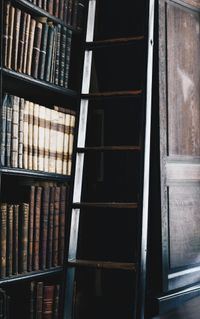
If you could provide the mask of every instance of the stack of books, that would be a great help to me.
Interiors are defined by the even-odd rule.
[[[59,316],[60,300],[60,285],[58,284],[53,285],[47,284],[43,282],[31,282],[30,287],[30,319],[39,318],[57,319],[60,318]]]
[[[71,110],[55,106],[51,109],[48,108],[23,99],[16,96],[5,94],[2,107],[0,144],[1,148],[1,165],[3,166],[28,169],[33,170],[38,170],[47,172],[67,175],[71,174],[72,159],[75,119],[75,113]]]
[[[36,271],[43,270],[58,266],[63,264],[64,258],[66,219],[66,211],[68,188],[66,185],[56,186],[58,185],[48,182],[41,184],[37,184],[29,186],[25,186],[29,197],[29,202],[20,204],[4,203],[0,203],[0,225],[1,229],[0,238],[0,277],[3,278],[14,275],[26,273],[28,271]]]
[[[64,87],[68,87],[72,35],[72,31],[66,27],[59,24],[55,25],[45,17],[38,17],[36,18],[18,8],[13,6],[10,2],[6,2],[5,7],[5,13],[3,31],[3,64],[5,68],[11,69],[21,73],[24,73],[37,79],[43,80]]]

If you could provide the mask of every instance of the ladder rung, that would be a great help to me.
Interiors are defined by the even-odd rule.
[[[136,202],[127,203],[117,202],[83,202],[79,203],[73,203],[73,208],[85,208],[89,207],[104,208],[113,208],[122,209],[120,208],[127,209],[134,209],[138,208],[138,203]]]
[[[82,94],[81,97],[85,99],[93,99],[104,98],[121,97],[137,97],[141,95],[142,94],[142,90],[130,90],[128,91],[121,91],[103,92],[99,92],[86,94]]]
[[[139,146],[98,146],[100,147],[94,146],[96,147],[78,147],[77,150],[78,153],[83,153],[95,151],[103,152],[110,151],[140,151],[141,149],[141,147]]]
[[[68,265],[70,266],[79,267],[85,267],[103,269],[110,269],[123,270],[136,271],[137,267],[136,268],[136,263],[130,263],[103,261],[84,260],[77,259],[73,259],[68,261]]]
[[[136,37],[131,37],[115,38],[100,40],[95,41],[91,42],[87,42],[86,44],[86,48],[89,49],[94,49],[106,46],[117,45],[130,44],[139,41],[144,40],[144,36],[134,36]]]

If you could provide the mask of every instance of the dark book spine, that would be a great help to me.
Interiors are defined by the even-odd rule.
[[[15,12],[14,26],[13,39],[13,44],[12,57],[12,61],[11,65],[12,69],[16,70],[17,72],[17,60],[18,56],[19,38],[20,27],[21,17],[21,10],[17,8],[16,7]]]
[[[13,210],[13,274],[18,274],[18,255],[19,251],[18,247],[19,235],[19,205],[14,205]]]
[[[35,289],[35,282],[31,282],[30,287],[30,319],[35,319],[35,292],[36,294]]]
[[[1,142],[1,146],[0,144],[1,150],[1,165],[4,166],[5,166],[5,162],[6,146],[6,112],[8,100],[8,96],[6,93],[3,98],[2,108],[1,113],[1,136],[0,134]]]
[[[30,188],[30,193],[29,210],[29,225],[28,242],[28,271],[32,271],[33,269],[33,243],[34,225],[34,221],[35,197],[35,187],[33,184]]]
[[[28,51],[27,66],[26,71],[28,75],[31,75],[32,59],[33,51],[34,39],[35,35],[36,21],[35,19],[31,19],[30,28],[29,36],[28,47]]]
[[[52,266],[52,255],[53,237],[53,226],[54,208],[54,203],[55,191],[55,187],[51,187],[50,190],[50,195],[49,212],[48,229],[48,234],[47,251],[47,268],[51,268]]]
[[[7,245],[6,252],[6,272],[7,276],[8,276],[12,275],[13,271],[13,205],[8,205],[7,208],[7,234],[6,247]]]
[[[50,188],[47,186],[45,186],[43,190],[42,203],[41,222],[41,242],[40,240],[41,245],[40,254],[41,252],[40,261],[40,265],[41,269],[45,269],[46,268],[47,250],[47,241],[48,223],[49,208],[49,204]]]
[[[7,204],[3,203],[1,203],[0,206],[0,230],[1,228],[0,237],[0,278],[6,277],[6,247],[7,221]]]
[[[37,187],[36,190],[35,206],[34,223],[34,232],[33,251],[33,269],[35,270],[39,270],[39,250],[40,232],[40,225],[41,207],[41,199],[42,189],[41,187]]]
[[[68,88],[69,76],[70,65],[71,51],[72,34],[72,32],[71,30],[67,30],[67,37],[65,53],[64,71],[64,85],[67,89]]]
[[[48,3],[47,9],[50,14],[53,15],[53,0],[49,0]]]
[[[25,203],[24,203],[20,205],[20,209],[19,218],[20,223],[19,224],[20,228],[20,232],[19,245],[20,243],[19,250],[19,267],[20,273],[26,272],[27,271],[27,267],[28,247],[28,229],[29,209],[29,205]]]
[[[61,31],[61,35],[60,52],[60,56],[59,73],[59,85],[62,86],[64,85],[64,76],[65,60],[65,54],[66,42],[66,38],[67,28],[65,27],[63,27]]]
[[[54,267],[58,266],[58,246],[59,228],[59,212],[60,206],[60,187],[55,187],[55,193],[54,210],[53,227],[53,265]]]
[[[59,17],[62,21],[64,17],[64,0],[60,0],[59,3]]]
[[[68,10],[68,0],[64,0],[64,6],[63,19],[66,24],[67,24],[67,20]]]
[[[54,296],[53,312],[53,319],[59,319],[59,310],[60,294],[60,285],[55,285]]]
[[[55,68],[55,84],[58,85],[59,83],[59,71],[60,55],[60,49],[61,33],[61,25],[58,25],[57,28],[57,40],[56,51]]]
[[[55,79],[55,71],[56,57],[56,53],[57,37],[57,26],[55,26],[54,29],[54,36],[53,45],[52,58],[51,65],[50,76],[50,80],[48,80],[52,83],[54,83]]]
[[[19,168],[23,168],[23,140],[24,134],[23,130],[24,124],[24,114],[25,100],[22,98],[20,98],[19,115],[19,122],[18,139],[19,140],[18,147],[18,166]]]
[[[32,68],[31,73],[33,77],[37,78],[38,74],[38,69],[40,53],[41,42],[42,32],[42,24],[41,22],[37,22],[36,25],[35,34],[33,50],[32,64]]]
[[[43,28],[41,44],[40,56],[39,65],[38,74],[38,78],[42,79],[42,80],[44,79],[45,65],[47,49],[47,43],[48,33],[48,29],[49,27],[47,23],[45,24],[44,24]]]
[[[42,313],[43,297],[43,282],[38,282],[37,285],[36,300],[36,318],[38,319],[42,319]]]
[[[12,124],[12,118],[13,100],[13,96],[10,96],[9,94],[8,99],[7,107],[6,120],[6,165],[9,167],[11,164],[11,142]]]
[[[11,6],[10,5],[9,16],[9,21],[8,38],[8,49],[7,66],[9,68],[11,68],[12,57],[13,41],[14,25],[15,8]]]
[[[3,26],[4,27],[3,32],[3,66],[6,67],[7,67],[8,53],[8,42],[9,26],[9,14],[11,5],[10,2],[7,2],[5,5],[5,10]]]
[[[66,203],[68,195],[68,191],[67,186],[61,186],[60,191],[60,207],[59,226],[59,264],[62,265],[64,261],[64,255],[65,241],[65,237],[66,219]]]
[[[71,25],[72,24],[72,20],[73,6],[73,0],[68,0],[68,8],[67,17],[67,21],[66,21],[68,25]]]
[[[25,34],[27,19],[28,16],[27,13],[23,12],[22,14],[21,21],[19,37],[19,42],[18,47],[19,45],[18,52],[17,70],[18,72],[22,72],[23,62],[24,51],[25,39]]]
[[[59,17],[59,0],[54,0],[53,13],[54,16]]]
[[[13,99],[13,103],[12,122],[12,128],[11,147],[11,166],[14,167],[18,167],[18,144],[19,140],[18,139],[19,121],[19,106],[20,98],[16,96],[14,96]]]
[[[25,73],[26,73],[27,67],[27,62],[30,57],[28,55],[29,38],[30,32],[31,19],[31,15],[29,13],[27,16],[25,32],[24,43],[23,61],[22,64],[22,72]]]
[[[53,285],[51,286],[44,286],[43,293],[43,305],[42,318],[45,319],[52,319],[53,311],[54,293],[54,287]]]
[[[48,37],[47,46],[47,50],[45,66],[45,74],[44,78],[46,81],[50,81],[50,76],[52,60],[53,47],[54,39],[54,32],[55,34],[54,26],[50,25],[49,24]]]
[[[77,26],[78,9],[78,4],[79,0],[75,0],[73,1],[73,5],[72,20],[72,24],[75,29]]]
[[[75,27],[79,30],[81,30],[83,26],[84,15],[85,11],[85,7],[84,3],[83,3],[79,1],[78,4],[77,17],[76,21],[76,25]]]

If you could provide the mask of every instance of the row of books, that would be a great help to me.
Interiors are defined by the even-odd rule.
[[[43,283],[45,282],[39,281],[41,282],[31,282],[30,287],[30,319],[42,318],[47,319],[58,319],[59,317],[60,299],[60,286],[59,284],[53,285]]]
[[[66,27],[59,24],[55,25],[44,17],[39,17],[35,18],[29,14],[16,7],[12,6],[10,2],[6,2],[5,7],[5,11],[3,37],[3,61],[4,67],[14,70],[21,73],[24,73],[37,79],[43,80],[64,87],[68,87],[70,61],[72,36],[72,31]]]
[[[72,158],[74,134],[75,118],[75,112],[59,107],[54,106],[53,110],[48,108],[9,94],[4,95],[2,108],[0,144],[1,148],[1,165],[3,166],[28,169],[33,170],[38,170],[53,173],[64,174],[71,175]]]
[[[58,266],[63,264],[64,256],[66,213],[66,209],[68,188],[64,185],[60,186],[52,186],[48,182],[43,186],[31,185],[28,190],[29,202],[20,204],[0,203],[0,225],[1,229],[0,238],[0,277],[2,278],[27,272],[36,271]]]
[[[83,20],[84,6],[84,0],[33,0],[29,0],[29,1],[38,6],[44,10],[49,12],[52,15],[62,20],[67,24],[72,26],[77,29],[81,29]]]

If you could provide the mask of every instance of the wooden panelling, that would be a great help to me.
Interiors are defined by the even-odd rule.
[[[174,182],[193,181],[199,181],[200,179],[200,160],[199,158],[199,163],[193,162],[191,160],[191,163],[185,162],[179,163],[181,162],[167,162],[166,168],[167,184],[171,183],[169,182]]]
[[[200,86],[200,65],[199,61],[200,53],[200,32],[199,24],[200,16],[198,12],[186,10],[180,7],[167,4],[167,67],[168,105],[168,151],[169,155],[189,155],[200,156],[200,96],[199,92]]]

